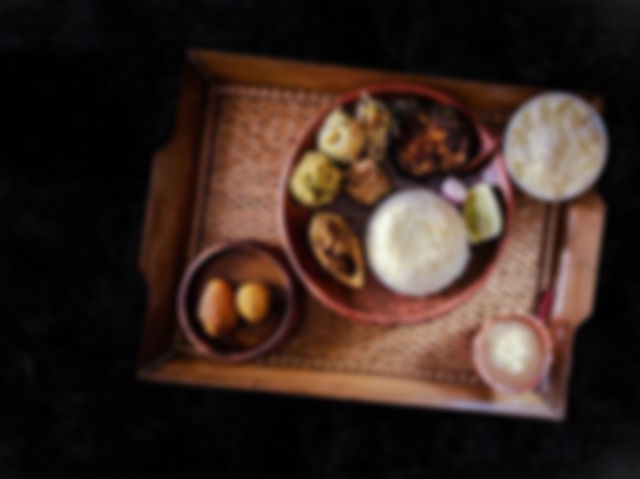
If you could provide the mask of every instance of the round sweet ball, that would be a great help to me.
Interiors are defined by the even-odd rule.
[[[264,320],[268,315],[271,305],[271,293],[269,289],[264,283],[258,282],[248,282],[240,285],[235,296],[236,307],[241,316],[248,322],[253,324]]]

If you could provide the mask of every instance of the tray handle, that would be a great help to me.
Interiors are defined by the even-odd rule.
[[[554,338],[554,363],[549,380],[542,388],[542,394],[546,399],[546,403],[554,410],[558,412],[557,419],[562,419],[566,413],[569,383],[575,335],[579,327],[592,313],[597,282],[599,259],[606,208],[602,199],[594,190],[567,205],[565,220],[563,245],[559,253],[559,270],[555,288],[551,291],[553,295],[549,327]]]
[[[182,272],[187,246],[187,232],[190,226],[194,194],[192,184],[196,166],[201,137],[201,126],[207,87],[206,81],[193,65],[187,64],[183,76],[183,82],[174,129],[168,143],[158,151],[154,157],[139,255],[139,268],[148,286],[148,302],[139,360],[140,367],[150,364],[166,353],[174,336],[175,324],[175,293],[179,276]]]
[[[605,205],[601,198],[596,192],[592,191],[569,204],[566,213],[566,229],[564,245],[560,253],[558,278],[556,283],[554,303],[551,315],[552,321],[576,328],[589,317],[592,312],[598,272],[599,258],[605,215]]]

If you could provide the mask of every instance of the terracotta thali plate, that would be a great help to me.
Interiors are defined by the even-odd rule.
[[[415,84],[389,84],[366,87],[348,92],[333,102],[312,121],[293,150],[282,176],[280,191],[280,221],[285,247],[289,260],[308,290],[328,308],[350,319],[386,325],[408,324],[434,318],[444,314],[468,300],[484,283],[498,261],[508,236],[513,206],[512,189],[501,156],[495,154],[497,141],[466,107],[451,97],[437,90]],[[456,108],[470,128],[473,137],[470,143],[469,160],[453,175],[468,185],[478,182],[481,169],[493,167],[493,176],[505,220],[503,233],[498,239],[473,247],[470,261],[463,275],[443,291],[424,297],[413,297],[395,293],[381,284],[367,267],[364,288],[352,289],[338,282],[317,263],[308,241],[308,223],[316,210],[299,205],[289,193],[291,174],[305,152],[315,147],[317,133],[327,115],[337,107],[351,108],[365,92],[388,103],[397,99],[412,97]],[[341,192],[335,202],[320,209],[341,214],[362,241],[368,219],[374,208],[359,204]],[[447,175],[437,174],[421,179],[414,179],[404,175],[393,161],[386,159],[382,166],[390,176],[394,191],[419,187],[438,192],[441,183]]]

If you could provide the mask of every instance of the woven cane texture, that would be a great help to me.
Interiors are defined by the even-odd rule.
[[[501,261],[483,288],[468,302],[446,315],[428,322],[410,326],[388,327],[357,323],[338,316],[309,296],[306,316],[289,342],[281,348],[256,362],[264,365],[424,379],[459,384],[472,384],[478,381],[470,362],[469,350],[471,337],[482,320],[503,312],[530,311],[535,298],[545,207],[518,195],[512,233]],[[309,121],[333,99],[333,95],[315,92],[227,84],[212,87],[204,144],[198,195],[201,205],[194,225],[191,258],[210,244],[246,237],[278,244],[277,197],[280,177],[289,153]],[[475,112],[494,130],[500,129],[507,118],[497,118],[495,113]]]

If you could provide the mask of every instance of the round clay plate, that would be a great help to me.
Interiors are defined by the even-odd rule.
[[[181,281],[178,294],[177,310],[181,326],[190,340],[200,352],[216,359],[233,362],[246,361],[264,354],[280,345],[291,333],[300,316],[299,288],[281,253],[263,244],[249,241],[238,241],[214,246],[201,253],[188,267]],[[236,329],[220,338],[214,338],[205,333],[196,315],[198,301],[207,282],[215,276],[229,281],[234,289],[244,281],[259,281],[265,283],[271,291],[272,301],[269,315],[261,322],[255,325],[249,325],[240,318]]]
[[[491,156],[496,148],[496,140],[468,109],[444,93],[420,85],[406,84],[390,84],[366,87],[347,93],[328,106],[307,128],[288,161],[280,187],[280,219],[286,252],[295,270],[308,290],[328,308],[347,318],[376,324],[393,325],[414,323],[445,314],[466,301],[480,288],[496,265],[505,244],[510,228],[513,200],[511,187],[501,156]],[[504,215],[504,231],[498,239],[472,247],[472,256],[463,275],[443,291],[424,297],[415,297],[398,294],[383,286],[367,266],[365,286],[359,289],[352,289],[340,283],[322,268],[316,260],[308,242],[308,223],[316,210],[299,205],[289,193],[289,182],[293,170],[305,152],[316,147],[317,132],[327,115],[334,109],[341,106],[351,109],[364,92],[386,102],[409,97],[413,97],[454,107],[460,112],[472,133],[469,162],[454,175],[468,185],[478,181],[482,168],[492,165],[494,182]],[[343,216],[360,239],[365,256],[363,237],[369,217],[375,208],[359,204],[342,192],[333,203],[320,209],[334,212]],[[392,159],[388,158],[381,164],[391,178],[394,192],[409,188],[424,187],[436,192],[440,192],[440,184],[447,175],[434,175],[421,180],[409,178],[400,172]]]

